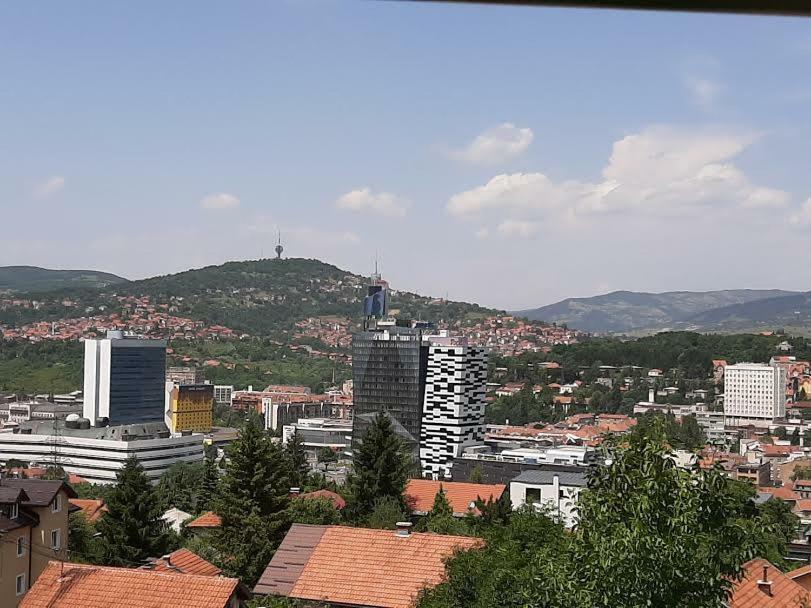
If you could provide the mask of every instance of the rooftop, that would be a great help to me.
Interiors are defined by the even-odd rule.
[[[463,515],[476,509],[471,509],[471,504],[480,499],[485,501],[489,499],[498,500],[506,488],[505,484],[485,484],[438,481],[422,479],[410,479],[404,492],[407,502],[414,513],[419,514],[428,513],[431,509],[438,491],[442,488],[453,511],[454,515]]]
[[[51,561],[19,604],[21,608],[228,608],[233,594],[242,595],[239,580],[231,578],[172,573],[147,570],[95,566]]]
[[[211,511],[209,511],[204,513],[200,516],[187,524],[187,528],[216,528],[222,526],[222,520],[220,516]]]
[[[102,514],[108,510],[104,500],[71,498],[69,500],[70,504],[78,508],[84,515],[87,521],[91,523],[95,522],[100,518]]]
[[[221,569],[186,548],[182,548],[170,554],[155,560],[151,563],[141,567],[142,569],[146,569],[163,572],[173,572],[204,576],[218,576],[222,573]]]
[[[563,486],[578,487],[585,487],[587,484],[587,473],[579,471],[561,471],[537,469],[525,471],[512,480],[513,482],[542,485],[547,485],[552,484],[555,476],[559,477],[559,484]]]
[[[265,570],[255,589],[255,593],[281,595],[307,600],[353,606],[369,606],[381,608],[408,608],[424,587],[436,585],[443,580],[445,569],[444,560],[458,550],[465,550],[480,546],[482,539],[424,533],[412,533],[403,537],[390,530],[377,530],[339,526],[321,526],[294,524]]]
[[[70,486],[59,480],[22,479],[2,478],[0,481],[0,487],[22,489],[28,497],[21,502],[26,506],[45,506],[49,505],[60,490],[65,490],[70,499],[76,497],[76,493]]]
[[[758,558],[744,564],[744,579],[735,582],[729,604],[730,608],[800,608],[807,605],[811,598],[809,592],[766,560]],[[769,594],[757,583],[763,579],[765,566],[766,572]]]

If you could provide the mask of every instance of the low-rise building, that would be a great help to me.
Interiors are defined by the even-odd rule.
[[[556,471],[534,470],[523,472],[510,483],[510,493],[513,509],[517,509],[524,505],[531,505],[544,510],[551,516],[559,520],[567,527],[572,527],[577,522],[577,503],[580,491],[587,485],[587,474],[582,471]]]
[[[431,511],[436,495],[442,489],[455,517],[462,517],[468,514],[478,515],[477,501],[495,501],[500,499],[506,488],[506,484],[487,484],[441,481],[425,479],[410,479],[407,484],[404,494],[407,504],[411,510],[413,515],[425,515]]]
[[[11,608],[17,607],[32,585],[46,568],[50,559],[67,559],[69,530],[68,519],[70,506],[68,500],[77,496],[71,487],[61,481],[0,478],[0,607]]]
[[[167,368],[166,375],[166,380],[178,385],[185,385],[189,384],[193,385],[202,384],[204,380],[203,374],[200,368],[189,366],[171,366]]]

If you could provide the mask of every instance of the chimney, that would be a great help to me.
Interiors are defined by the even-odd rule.
[[[410,522],[396,522],[396,536],[405,538],[410,537],[411,533],[411,528],[413,524]]]
[[[298,487],[291,487],[289,491],[290,496],[295,498],[296,497],[300,494],[300,488]]]
[[[772,595],[772,582],[768,578],[768,565],[763,565],[763,573],[762,580],[758,580],[757,583],[758,589],[762,592],[771,597]]]

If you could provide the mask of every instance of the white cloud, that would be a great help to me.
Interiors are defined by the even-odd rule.
[[[483,228],[478,229],[474,234],[476,238],[481,239],[487,239],[489,236],[489,229],[485,227],[481,227]]]
[[[35,190],[35,195],[41,198],[45,198],[54,194],[62,190],[65,186],[66,181],[64,177],[60,176],[52,176],[38,185]]]
[[[532,130],[528,128],[518,128],[511,123],[503,123],[480,134],[464,148],[448,152],[451,158],[478,165],[496,165],[517,158],[525,152],[533,141],[534,136]]]
[[[811,225],[811,198],[808,198],[790,219],[791,224],[798,226],[806,226]]]
[[[237,207],[240,203],[240,199],[235,195],[227,193],[216,193],[204,197],[200,202],[200,206],[205,209],[228,209]]]
[[[342,234],[342,240],[348,243],[356,243],[360,241],[359,237],[355,232],[347,231]]]
[[[337,199],[335,204],[340,209],[364,212],[369,212],[392,217],[405,217],[407,204],[406,201],[391,193],[385,192],[373,193],[370,188],[365,187],[350,191]]]
[[[540,226],[537,222],[522,220],[513,220],[509,219],[500,223],[498,227],[498,232],[505,236],[511,236],[521,238],[528,238],[534,236],[537,232]]]
[[[699,107],[706,110],[713,108],[718,100],[723,91],[723,85],[714,79],[700,76],[691,75],[684,78],[684,84],[692,102]]]
[[[482,186],[453,195],[447,204],[448,212],[457,217],[479,217],[489,214],[495,216],[497,221],[511,220],[536,222],[545,219],[572,219],[580,221],[596,214],[627,212],[650,216],[676,216],[694,210],[721,206],[753,209],[785,206],[791,197],[784,191],[752,184],[749,178],[731,161],[758,138],[754,134],[710,131],[687,131],[665,127],[654,127],[615,141],[609,161],[602,171],[601,179],[595,182],[580,180],[556,181],[542,173],[499,174]],[[505,229],[514,234],[528,231],[508,223]]]

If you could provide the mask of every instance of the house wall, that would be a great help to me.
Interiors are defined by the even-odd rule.
[[[68,560],[67,548],[69,528],[68,521],[68,510],[69,506],[68,497],[64,490],[60,490],[59,494],[61,503],[59,512],[53,512],[51,505],[43,507],[28,508],[38,515],[40,523],[33,529],[32,540],[33,549],[31,561],[31,586],[51,560]],[[51,531],[55,529],[60,529],[60,551],[53,551],[51,547]]]
[[[16,608],[24,596],[16,596],[16,576],[23,574],[26,578],[26,588],[30,587],[30,581],[28,581],[28,571],[30,551],[28,546],[29,532],[30,528],[26,526],[0,535],[0,607]],[[17,538],[22,538],[25,548],[22,556],[17,556]]]
[[[580,487],[561,486],[556,476],[552,484],[531,484],[516,482],[510,483],[510,496],[514,510],[526,504],[534,504],[547,509],[551,516],[560,520],[567,527],[572,527],[576,522],[577,514],[577,501],[580,491]],[[539,500],[527,498],[528,490],[531,495],[533,490],[541,491]]]

